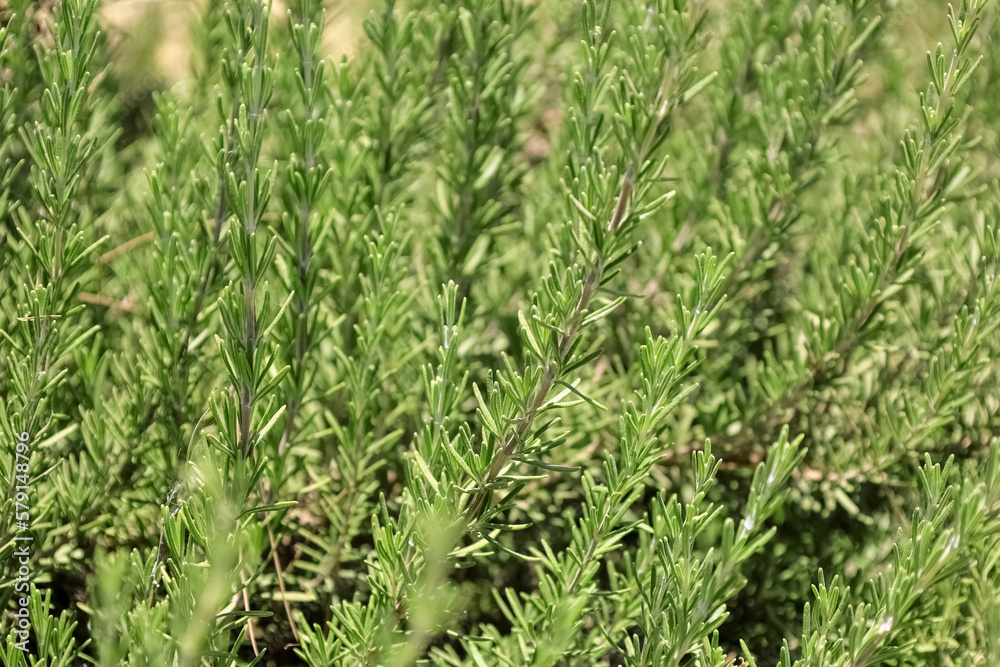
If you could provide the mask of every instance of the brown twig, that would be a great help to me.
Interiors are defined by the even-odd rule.
[[[78,295],[79,300],[83,302],[108,308],[115,310],[119,310],[130,313],[134,312],[134,304],[132,300],[132,295],[125,296],[125,299],[120,300],[104,295],[85,292],[80,292]]]
[[[103,254],[98,258],[101,263],[108,265],[115,259],[120,256],[155,239],[157,234],[153,231],[150,231],[125,242]]]
[[[240,570],[240,578],[242,585],[241,591],[237,594],[242,596],[245,612],[250,613],[250,607],[246,581],[244,573]],[[253,630],[252,617],[248,616],[246,622],[250,641],[255,657],[259,656],[259,652]],[[239,554],[239,562],[242,563],[242,548]]]
[[[293,636],[297,642],[301,642],[288,600],[284,580],[283,572],[278,555],[274,534],[272,528],[268,525],[268,532],[272,555],[280,591],[282,595],[282,600],[286,615],[288,619]]]

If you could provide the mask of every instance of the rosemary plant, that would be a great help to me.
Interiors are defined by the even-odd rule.
[[[209,0],[183,13],[130,4],[144,30],[129,31],[122,4],[90,0],[11,1],[0,5],[0,478],[0,665],[203,666],[770,666],[983,665],[1000,661],[1000,280],[1000,97],[1000,52],[991,37],[997,11],[988,0],[737,0],[458,0],[454,2]]]

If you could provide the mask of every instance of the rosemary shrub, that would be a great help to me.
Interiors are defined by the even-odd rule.
[[[989,0],[759,0],[369,1],[363,9],[316,0],[211,0],[179,13],[151,2],[132,36],[100,0],[10,0],[0,6],[0,473],[2,666],[386,665],[761,666],[985,665],[1000,662],[1000,225],[999,49],[990,41],[996,13]]]

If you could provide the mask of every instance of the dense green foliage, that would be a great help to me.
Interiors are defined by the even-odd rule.
[[[185,14],[186,77],[168,86],[157,76],[156,38],[124,40],[95,0],[0,3],[0,478],[2,666],[389,665],[835,666],[1000,664],[1000,186],[1000,50],[990,40],[996,12],[987,0],[942,3],[913,0],[537,0],[374,0],[352,55],[332,59],[323,0],[209,0]]]

